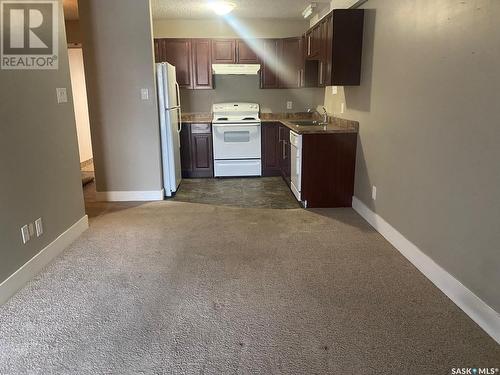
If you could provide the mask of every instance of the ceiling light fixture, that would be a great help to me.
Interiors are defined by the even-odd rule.
[[[210,8],[218,15],[225,15],[229,13],[235,8],[235,4],[230,2],[222,1],[211,1],[209,4]]]
[[[306,7],[306,9],[302,12],[302,16],[306,19],[310,17],[313,13],[316,7],[317,7],[317,3],[313,3],[315,2],[312,3]]]

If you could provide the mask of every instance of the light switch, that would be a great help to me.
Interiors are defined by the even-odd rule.
[[[43,227],[42,218],[40,218],[35,221],[36,233],[37,237],[40,237],[43,233]]]
[[[21,229],[22,238],[23,244],[26,244],[30,239],[29,230],[28,225],[24,225]]]
[[[141,99],[144,100],[149,100],[149,90],[146,88],[142,88],[141,91]]]
[[[68,99],[67,98],[67,92],[66,88],[56,88],[57,100],[58,104],[65,103],[67,103]]]

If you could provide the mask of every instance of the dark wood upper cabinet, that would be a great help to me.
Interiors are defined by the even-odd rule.
[[[212,63],[231,64],[235,63],[246,64],[261,63],[260,87],[266,89],[312,87],[321,87],[333,85],[360,85],[364,10],[360,9],[336,9],[326,16],[312,28],[305,33],[303,37],[278,39],[263,39],[248,41],[241,39],[154,39],[155,62],[167,61],[176,67],[178,84],[183,88],[196,89],[213,89]],[[256,50],[263,50],[263,56],[258,56]]]
[[[161,52],[161,46],[162,40],[160,39],[154,39],[154,51],[155,63],[157,63],[161,62],[161,57],[162,59]]]
[[[339,85],[359,85],[361,76],[362,43],[363,39],[364,9],[339,9],[333,11],[333,25],[332,46],[331,57],[332,61],[331,80],[328,84]]]
[[[256,40],[253,40],[248,43],[244,40],[238,39],[240,40],[236,40],[236,62],[240,64],[255,64],[259,63],[259,59],[258,55],[254,49],[260,41]]]
[[[261,81],[260,79],[261,88],[280,88],[280,81],[279,76],[281,67],[280,66],[280,62],[282,43],[282,39],[266,39],[262,41],[262,46],[264,54],[261,64],[261,71],[260,69]]]
[[[220,64],[227,64],[236,63],[236,40],[232,39],[214,39],[212,42],[212,62]]]
[[[164,59],[163,61],[168,62],[176,67],[176,71],[177,81],[180,87],[187,88],[193,88],[192,71],[192,62],[191,39],[162,39],[161,44],[162,50],[159,57]]]
[[[302,86],[302,76],[303,54],[302,37],[296,38],[287,38],[282,40],[280,72],[280,88],[298,88]]]
[[[304,35],[304,43],[305,41],[304,48],[304,57],[307,58],[312,58],[312,30],[308,30]]]
[[[325,18],[323,26],[324,35],[323,37],[324,53],[323,58],[324,64],[323,66],[324,72],[322,73],[324,78],[324,85],[326,86],[332,83],[332,67],[333,45],[333,16],[330,14]]]
[[[319,57],[319,56],[321,52],[321,27],[320,23],[319,23],[314,26],[310,32],[309,38],[308,41],[308,57],[310,58],[314,58]]]
[[[305,34],[307,43],[306,49],[305,76],[310,77],[317,76],[314,86],[320,87],[334,85],[360,85],[364,9],[336,9],[326,16],[310,30]]]
[[[212,80],[212,60],[211,56],[212,50],[212,43],[210,39],[194,39],[192,40],[193,78],[193,89],[213,89]]]
[[[331,22],[333,16],[329,15],[319,22],[319,28],[320,35],[319,44],[319,48],[318,59],[319,63],[318,70],[319,77],[318,78],[318,87],[326,87],[329,81],[327,78],[328,74],[328,66],[331,66],[331,59],[328,54],[328,45],[332,43],[332,37],[328,34],[329,30],[329,25]]]

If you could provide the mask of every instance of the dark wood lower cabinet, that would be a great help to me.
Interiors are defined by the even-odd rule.
[[[336,207],[351,207],[354,190],[354,182],[356,158],[357,133],[333,133],[331,134],[302,134],[302,185],[301,189],[302,201],[307,201],[307,208]],[[181,154],[182,176],[186,178],[214,178],[213,167],[213,155],[212,128],[210,123],[183,123],[181,134]],[[291,173],[291,156],[290,129],[278,122],[267,122],[263,121],[261,127],[262,143],[262,176],[266,177],[275,176],[281,176],[290,187]]]
[[[277,122],[263,122],[261,127],[262,131],[262,175],[266,177],[275,176],[282,176],[289,186],[290,184],[291,161],[290,158],[290,143],[289,138],[290,130]]]
[[[303,135],[302,160],[302,200],[307,202],[307,208],[334,207],[351,207],[354,190],[354,182],[356,158],[357,133],[339,133],[337,134],[309,134]]]
[[[307,201],[307,208],[334,207],[351,207],[354,190],[354,178],[356,159],[357,133],[333,133],[331,134],[302,134],[302,185],[301,189],[302,201]],[[291,173],[291,156],[290,129],[278,122],[262,122],[262,176],[281,176],[290,187]]]
[[[281,175],[287,184],[290,186],[291,178],[291,154],[290,133],[290,129],[282,125],[281,125],[279,129],[280,151],[281,155],[280,156],[280,165]]]
[[[280,146],[281,142],[279,140],[280,125],[272,122],[268,123],[264,122],[261,125],[261,130],[262,138],[261,136],[262,154],[262,176],[266,177],[275,176],[281,176],[280,159]]]
[[[213,169],[213,149],[211,123],[183,123],[181,133],[181,162],[182,176],[185,178],[210,178],[214,176]]]

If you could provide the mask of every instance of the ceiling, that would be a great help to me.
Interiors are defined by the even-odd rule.
[[[257,18],[280,19],[301,19],[301,13],[312,0],[228,0],[236,5],[235,9],[231,14],[241,18]],[[165,19],[180,18],[184,19],[209,18],[213,18],[217,17],[207,5],[208,0],[151,0],[153,18],[158,19]],[[65,15],[66,19],[71,20],[78,19],[77,0],[63,0]],[[327,4],[327,0],[322,0]]]

